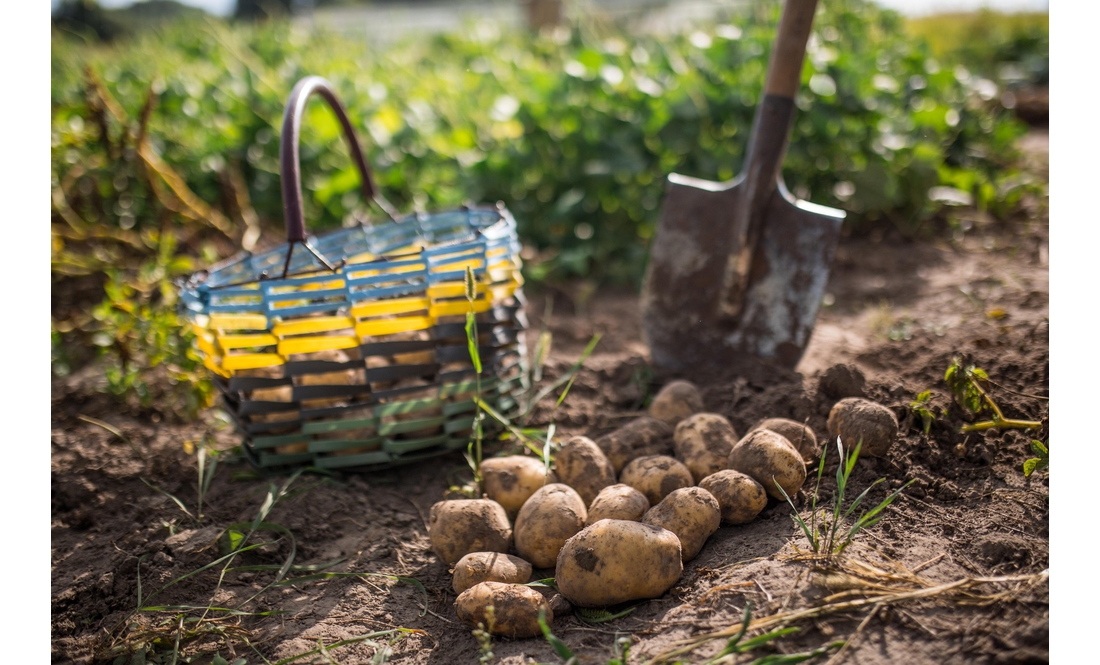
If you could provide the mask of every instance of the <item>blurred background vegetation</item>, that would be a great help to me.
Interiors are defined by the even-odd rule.
[[[237,13],[265,21],[223,20],[167,0],[107,11],[90,0],[65,0],[55,9],[52,48],[52,371],[64,376],[96,360],[107,390],[140,406],[177,415],[195,411],[212,397],[186,332],[179,331],[173,281],[242,249],[261,249],[280,243],[282,216],[278,167],[279,124],[287,95],[298,78],[317,73],[333,82],[358,129],[384,195],[403,211],[439,209],[474,202],[504,201],[519,220],[529,281],[639,285],[670,171],[713,179],[733,178],[739,168],[762,85],[781,2],[768,0],[724,7],[715,19],[654,34],[574,4],[558,23],[531,32],[484,20],[441,33],[412,34],[385,45],[281,16],[293,3],[262,4],[263,11]],[[1028,196],[1042,199],[1046,184],[1023,172],[1016,142],[1026,131],[1021,104],[1047,85],[1048,15],[983,12],[908,19],[865,0],[822,0],[808,51],[795,129],[783,172],[788,185],[801,198],[849,210],[846,232],[928,237],[952,225],[951,206],[967,205],[1008,220]],[[358,180],[331,113],[318,103],[310,108],[303,128],[302,163],[308,224],[319,233],[371,212],[358,197]]]

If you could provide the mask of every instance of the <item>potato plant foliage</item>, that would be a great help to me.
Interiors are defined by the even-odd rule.
[[[380,188],[403,212],[502,199],[516,215],[524,241],[541,254],[527,266],[528,278],[547,280],[587,277],[605,282],[639,283],[669,172],[723,180],[738,173],[762,87],[780,3],[759,2],[719,23],[663,37],[630,34],[591,20],[532,37],[481,25],[458,35],[432,36],[377,51],[362,40],[299,32],[288,24],[232,25],[213,20],[176,23],[110,46],[89,45],[56,32],[51,49],[53,287],[54,295],[54,355],[57,368],[80,365],[98,347],[115,368],[111,384],[119,393],[137,389],[152,400],[145,374],[160,361],[181,384],[197,386],[197,363],[186,340],[163,341],[177,329],[169,280],[245,246],[263,248],[280,240],[282,213],[278,168],[279,128],[285,100],[296,80],[314,73],[332,80],[362,137]],[[1013,142],[1025,129],[998,107],[978,78],[933,59],[922,42],[906,38],[900,16],[863,0],[831,0],[822,4],[808,49],[794,135],[783,171],[787,184],[799,197],[849,210],[854,230],[887,223],[914,235],[943,205],[928,193],[932,187],[956,187],[996,214],[1006,214],[1034,184],[1019,174]],[[336,120],[320,103],[311,105],[303,124],[301,155],[307,219],[318,232],[367,211]],[[145,308],[158,312],[142,331],[126,320]],[[175,253],[198,260],[175,262],[157,255],[171,236]],[[188,406],[205,403],[208,389]]]

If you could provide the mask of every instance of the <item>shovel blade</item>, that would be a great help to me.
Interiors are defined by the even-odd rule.
[[[726,185],[673,175],[665,202],[662,219],[655,235],[642,294],[644,334],[656,369],[663,373],[685,373],[700,370],[718,371],[750,357],[793,369],[802,356],[816,320],[845,212],[793,199],[781,182],[769,199],[749,266],[742,299],[735,317],[722,314],[722,280],[730,257],[740,253],[745,224],[735,216],[748,193],[739,181]]]

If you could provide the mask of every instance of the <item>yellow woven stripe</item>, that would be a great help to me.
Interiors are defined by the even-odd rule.
[[[492,287],[491,291],[494,300],[502,300],[512,296],[515,292],[519,285],[513,281],[504,285]]]
[[[360,318],[408,313],[428,309],[430,303],[427,297],[408,297],[388,300],[363,302],[358,303],[352,306],[351,311],[353,317]]]
[[[253,369],[280,365],[285,362],[284,358],[278,354],[262,353],[255,353],[253,354],[236,354],[224,357],[222,364],[223,370],[234,371],[248,369]]]
[[[294,354],[312,353],[325,350],[353,348],[359,345],[358,338],[351,336],[319,336],[315,337],[296,338],[281,341],[278,345],[278,353],[283,356]]]
[[[214,357],[210,356],[205,356],[203,359],[203,364],[211,371],[219,375],[227,378],[231,376],[231,373],[225,370],[220,366],[217,363]]]
[[[268,330],[268,324],[266,316],[259,314],[227,314],[215,313],[210,315],[209,323],[206,327],[213,330]]]
[[[395,275],[423,270],[425,264],[419,263],[401,266],[390,266],[379,268],[356,269],[356,266],[350,266],[346,271],[350,278],[354,279],[382,275]]]
[[[427,294],[431,299],[454,297],[460,297],[465,295],[465,284],[461,281],[453,281],[449,282],[443,282],[428,287]],[[485,283],[477,283],[475,286],[477,294],[485,293]]]
[[[501,270],[513,269],[517,266],[510,260],[500,261],[501,262],[494,263],[489,266],[488,270],[492,271]]]
[[[280,337],[292,335],[305,334],[345,329],[351,329],[354,325],[354,321],[351,317],[339,316],[324,316],[279,322],[272,329],[272,334]]]
[[[369,252],[365,252],[351,256],[347,260],[347,265],[363,262],[372,261],[376,259],[376,256]]]
[[[366,337],[377,336],[428,329],[433,325],[432,317],[418,316],[416,317],[403,317],[399,318],[367,321],[359,323],[356,327],[356,334],[362,338]]]
[[[219,354],[214,345],[211,337],[204,335],[196,336],[196,343],[199,349],[207,356],[214,356]]]
[[[470,302],[463,300],[459,301],[450,301],[439,303],[434,303],[429,310],[430,315],[434,320],[444,316],[461,315],[467,313],[470,309]],[[492,303],[484,299],[479,299],[474,301],[472,310],[479,313],[489,310]]]
[[[256,334],[252,335],[218,335],[217,340],[220,347],[227,351],[235,349],[260,347],[269,346],[276,344],[278,340],[274,335],[268,334]]]
[[[468,267],[473,270],[478,270],[484,265],[484,261],[479,258],[475,259],[468,259],[450,263],[437,265],[433,268],[433,272],[446,272],[464,270]]]

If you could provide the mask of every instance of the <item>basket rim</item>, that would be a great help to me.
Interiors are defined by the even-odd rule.
[[[195,294],[262,283],[271,283],[310,275],[339,274],[349,265],[366,266],[419,256],[423,250],[400,254],[386,254],[370,261],[348,264],[344,256],[331,268],[321,265],[313,265],[303,270],[270,276],[263,271],[247,279],[223,284],[209,285],[208,281],[225,271],[233,268],[244,262],[285,255],[297,242],[284,242],[258,253],[245,250],[177,281],[177,288],[191,292]],[[414,212],[395,218],[393,222],[381,224],[368,224],[361,220],[359,224],[318,234],[310,234],[305,242],[308,248],[310,242],[359,229],[366,229],[368,233],[376,228],[391,228],[397,225],[422,223],[434,217],[460,212],[477,213],[491,212],[498,215],[498,219],[487,226],[471,229],[469,237],[450,239],[446,241],[427,245],[428,249],[445,247],[485,237],[491,231],[501,226],[515,225],[515,219],[501,201],[496,204],[465,205],[448,209],[426,212]]]

